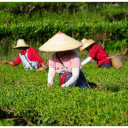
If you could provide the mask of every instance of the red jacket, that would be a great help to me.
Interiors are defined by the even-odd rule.
[[[28,59],[31,61],[37,61],[39,63],[37,69],[39,68],[39,64],[40,66],[43,62],[42,58],[40,56],[36,50],[32,47],[29,47],[28,52]],[[16,60],[17,61],[13,61],[14,66],[15,66],[21,63],[22,62],[19,55],[18,56]],[[26,51],[21,52],[21,55],[24,55],[26,53],[27,49],[24,50]]]
[[[108,55],[105,51],[100,45],[96,44],[95,44],[91,47],[89,57],[91,57],[93,59],[97,61],[99,67],[103,62],[110,63],[111,63],[111,59],[107,58],[108,56]]]

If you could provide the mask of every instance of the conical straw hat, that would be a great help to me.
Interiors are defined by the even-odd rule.
[[[76,49],[82,46],[82,43],[70,37],[59,31],[58,33],[51,38],[39,48],[40,51],[49,52],[54,52],[67,51],[71,50]]]
[[[30,47],[29,46],[28,44],[27,46],[25,42],[24,39],[18,39],[16,46],[13,46],[13,48],[15,48],[26,47]]]
[[[80,51],[82,51],[88,47],[95,42],[94,40],[90,39],[88,40],[84,38],[82,41],[81,39],[81,41],[83,45],[84,46],[80,47]]]

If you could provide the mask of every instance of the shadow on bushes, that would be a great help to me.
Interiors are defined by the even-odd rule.
[[[91,82],[87,82],[91,88],[98,88],[98,85],[95,83]]]

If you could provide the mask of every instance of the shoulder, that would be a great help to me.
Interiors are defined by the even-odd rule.
[[[34,47],[31,47],[27,48],[28,51],[34,54],[38,53],[37,52],[37,51]]]
[[[50,60],[52,60],[56,59],[56,53],[53,53],[50,58]]]
[[[30,50],[35,50],[35,48],[33,47],[30,47],[26,49]]]
[[[93,50],[97,49],[102,48],[99,44],[94,44],[91,49]]]
[[[94,47],[102,48],[102,46],[98,44],[94,44]]]
[[[70,58],[75,59],[76,58],[80,58],[79,54],[75,51],[73,50],[72,50],[67,54],[70,55]]]
[[[98,44],[94,44],[92,47],[92,48],[101,46]]]
[[[68,52],[70,53],[68,54],[75,56],[79,56],[79,55],[76,51],[72,50]]]

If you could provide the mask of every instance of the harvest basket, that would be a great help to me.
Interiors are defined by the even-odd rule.
[[[117,54],[114,55],[108,58],[110,58],[111,59],[112,65],[115,69],[118,69],[123,67],[121,59],[119,55]]]

